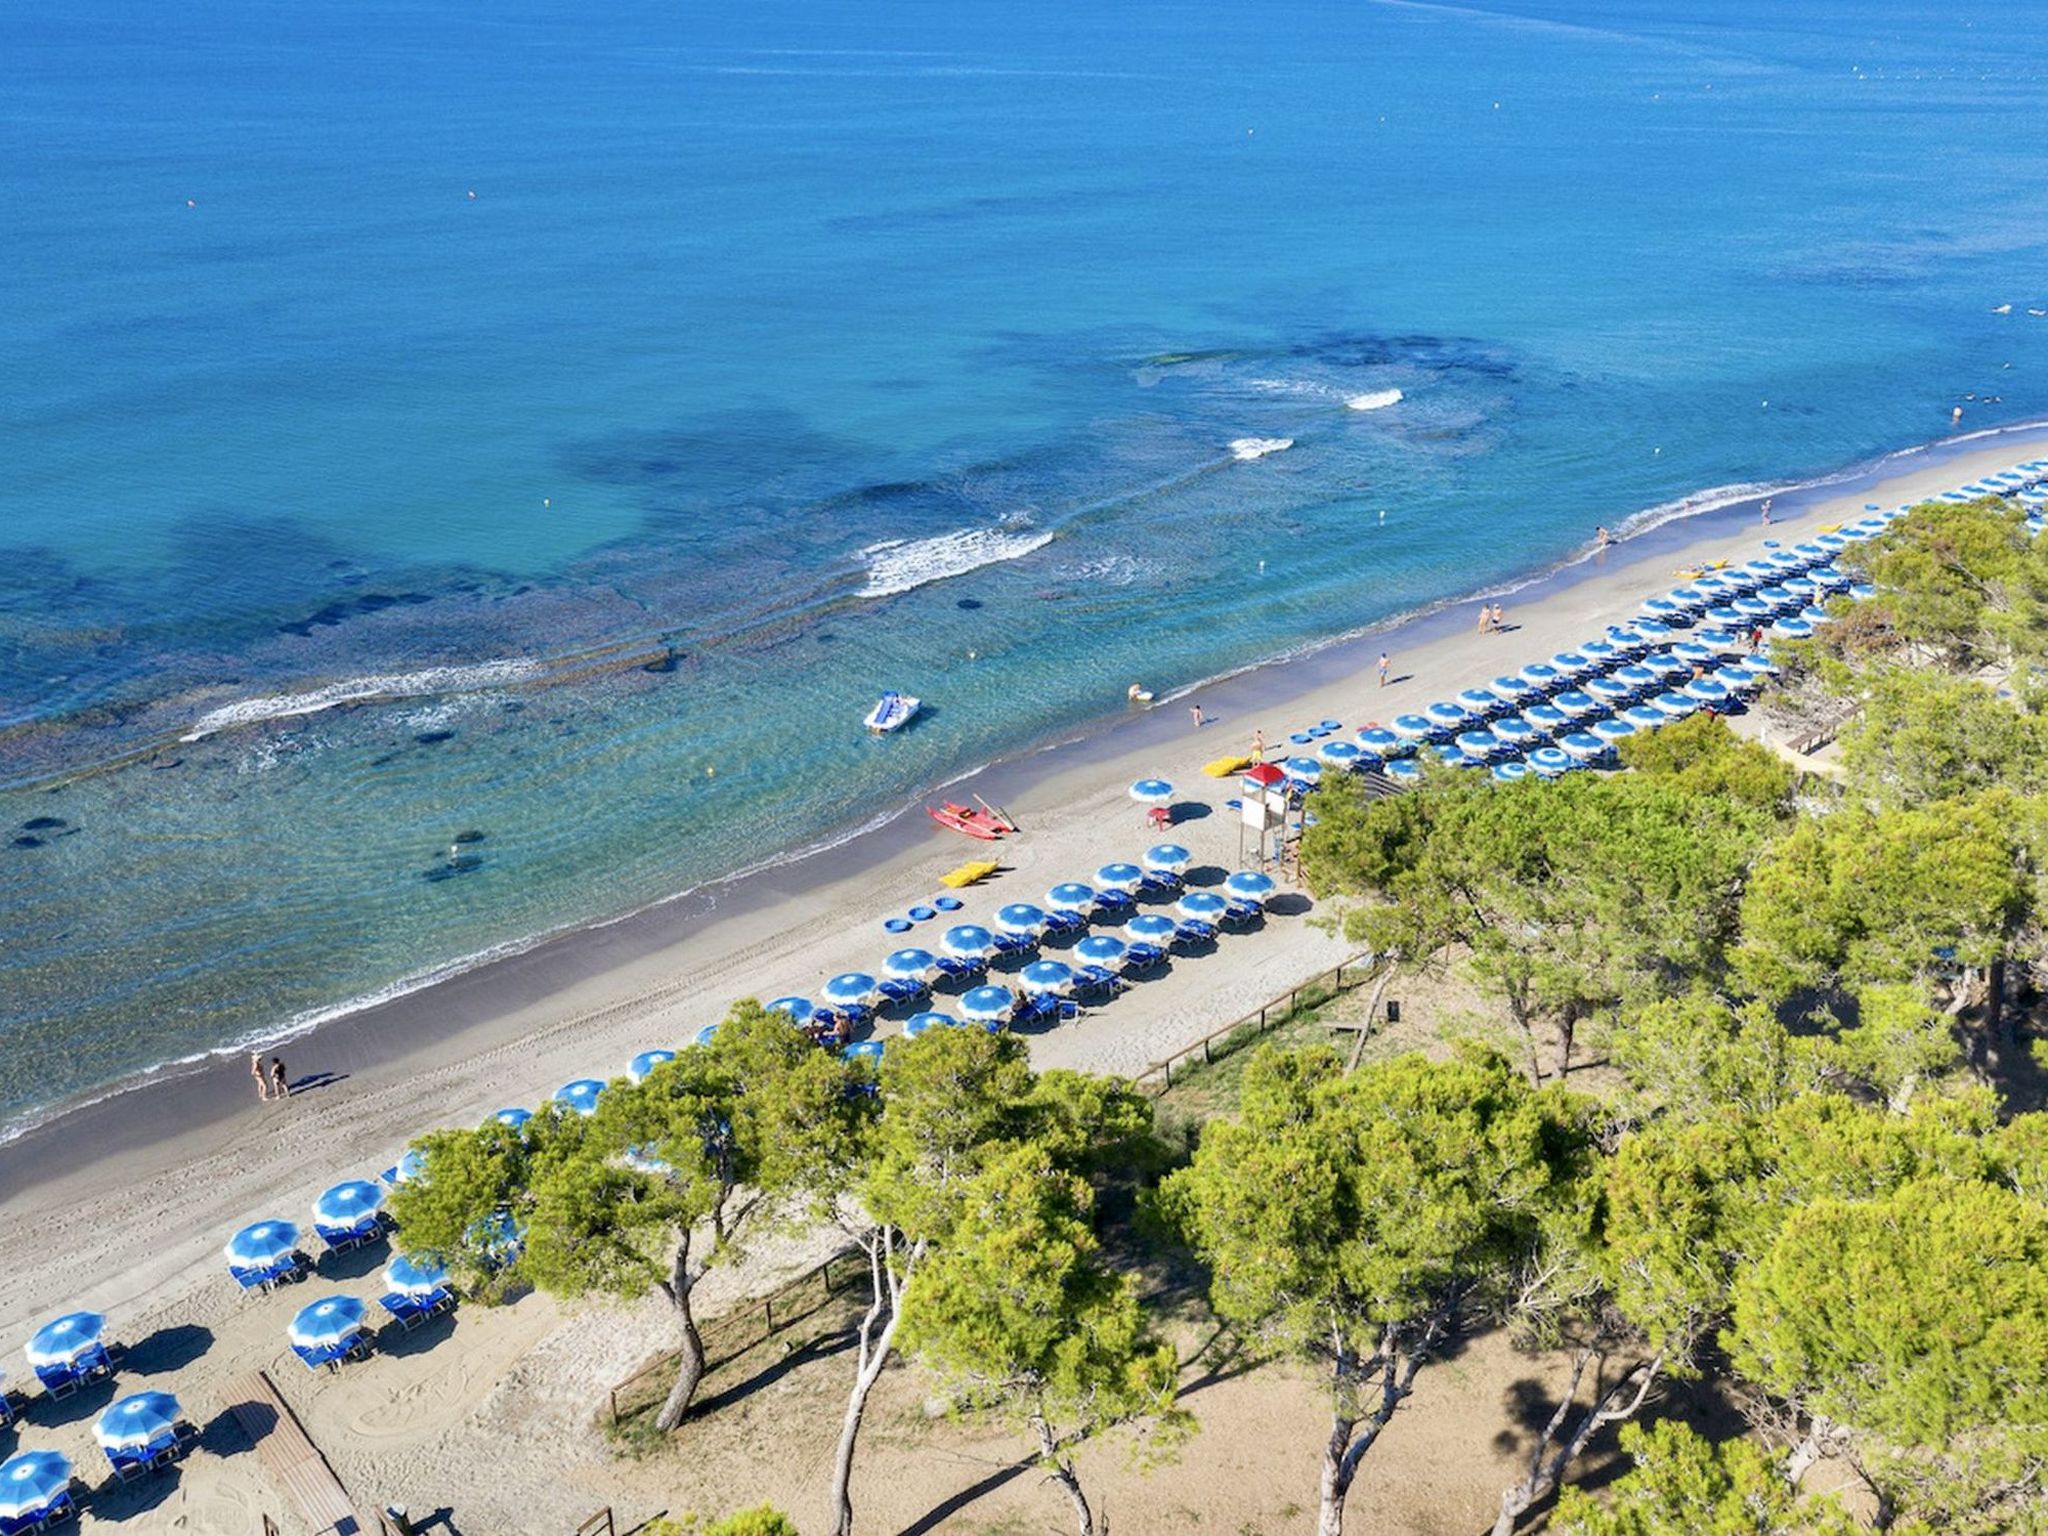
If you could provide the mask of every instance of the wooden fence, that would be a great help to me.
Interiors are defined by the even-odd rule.
[[[755,1300],[700,1326],[706,1352],[706,1374],[772,1336],[778,1326],[801,1320],[825,1305],[855,1272],[863,1279],[869,1272],[863,1251],[849,1248],[833,1255],[763,1299]],[[621,1398],[650,1377],[674,1371],[676,1355],[669,1352],[645,1364],[608,1392],[609,1422],[616,1424],[621,1418]]]
[[[1162,1061],[1153,1063],[1133,1079],[1138,1087],[1156,1097],[1172,1086],[1174,1069],[1197,1059],[1206,1065],[1300,1013],[1302,1006],[1320,1004],[1364,984],[1379,972],[1380,962],[1372,955],[1360,955],[1346,961],[1272,999],[1253,1012],[1244,1015]]]

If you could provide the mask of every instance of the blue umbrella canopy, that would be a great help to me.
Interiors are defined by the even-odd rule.
[[[941,936],[941,947],[948,954],[956,958],[975,959],[985,956],[994,946],[994,937],[986,927],[970,924],[962,924],[947,929]]]
[[[125,1396],[112,1404],[98,1416],[93,1429],[94,1439],[108,1450],[141,1450],[173,1434],[182,1414],[177,1398],[166,1391],[146,1390]]]
[[[1574,651],[1566,651],[1554,654],[1550,662],[1559,672],[1569,677],[1579,676],[1593,669],[1595,663],[1584,654]]]
[[[628,1063],[626,1073],[630,1081],[637,1084],[645,1081],[655,1068],[676,1059],[677,1052],[664,1048],[656,1048],[637,1053]]]
[[[1208,891],[1194,891],[1183,895],[1176,904],[1176,908],[1183,916],[1205,921],[1213,919],[1227,910],[1228,903],[1221,897]]]
[[[1161,913],[1147,912],[1134,916],[1124,924],[1124,933],[1131,939],[1138,942],[1159,943],[1172,937],[1176,931],[1176,926],[1172,919]]]
[[[1729,691],[1726,686],[1711,678],[1699,678],[1687,682],[1680,690],[1683,694],[1704,703],[1715,704],[1726,702],[1729,697]]]
[[[878,984],[871,974],[859,972],[837,974],[824,983],[821,991],[827,1002],[843,1006],[864,1004],[876,993]]]
[[[1618,668],[1613,675],[1615,680],[1633,689],[1640,689],[1655,684],[1659,675],[1649,667],[1637,664],[1630,664]]]
[[[1650,619],[1638,619],[1633,627],[1636,633],[1649,644],[1660,644],[1672,638],[1673,630],[1667,625],[1659,621]]]
[[[1341,767],[1347,767],[1356,761],[1362,754],[1361,749],[1352,742],[1340,740],[1331,740],[1323,743],[1318,749],[1318,755],[1324,762]]]
[[[1538,691],[1536,687],[1523,678],[1513,675],[1505,675],[1494,678],[1487,686],[1487,690],[1503,701],[1511,703],[1527,697]]]
[[[374,1184],[364,1180],[347,1180],[329,1188],[318,1197],[313,1208],[317,1223],[330,1227],[354,1229],[370,1221],[383,1204],[383,1191]]]
[[[1240,870],[1229,875],[1224,882],[1224,888],[1230,895],[1251,900],[1260,901],[1271,895],[1277,884],[1268,874],[1253,870]]]
[[[1186,868],[1192,861],[1191,851],[1180,844],[1162,843],[1147,850],[1143,857],[1143,863],[1148,870],[1170,872],[1177,872]]]
[[[1362,748],[1378,755],[1383,755],[1400,749],[1404,744],[1401,737],[1386,728],[1374,726],[1361,729],[1355,733],[1355,739]]]
[[[1624,683],[1614,678],[1604,677],[1597,677],[1587,680],[1584,691],[1608,703],[1629,698],[1633,691]]]
[[[1527,761],[1530,767],[1540,775],[1548,777],[1563,773],[1575,766],[1573,759],[1559,748],[1548,746],[1538,748],[1528,754]]]
[[[840,1053],[843,1059],[850,1061],[867,1060],[880,1060],[885,1053],[885,1042],[877,1038],[849,1043],[843,1047]]]
[[[533,1116],[533,1111],[522,1107],[506,1107],[492,1114],[491,1121],[514,1130],[521,1130]]]
[[[1607,631],[1606,638],[1608,642],[1622,652],[1631,652],[1640,650],[1646,647],[1648,642],[1644,634],[1635,628],[1627,626],[1613,626]]]
[[[891,978],[921,980],[929,976],[936,967],[936,957],[926,949],[912,947],[898,950],[888,955],[883,962],[883,969]]]
[[[554,1092],[553,1100],[580,1115],[587,1116],[595,1113],[598,1100],[605,1087],[604,1081],[593,1079],[578,1079],[563,1085]]]
[[[1562,681],[1561,674],[1553,667],[1545,663],[1533,663],[1522,668],[1520,674],[1523,679],[1538,688],[1543,689]]]
[[[1447,701],[1437,701],[1428,705],[1424,712],[1429,719],[1439,726],[1455,726],[1465,723],[1471,716],[1471,712],[1459,704]]]
[[[1097,891],[1093,885],[1076,881],[1067,881],[1053,885],[1046,893],[1047,906],[1056,911],[1085,911],[1096,901]]]
[[[903,1033],[907,1038],[915,1038],[932,1028],[958,1027],[958,1021],[946,1013],[926,1011],[916,1014],[905,1022]]]
[[[1577,652],[1586,657],[1596,665],[1604,665],[1616,659],[1620,654],[1618,648],[1610,642],[1603,640],[1595,640],[1582,643]]]
[[[525,1228],[508,1210],[501,1208],[489,1216],[473,1222],[464,1232],[464,1244],[484,1260],[496,1263],[508,1262],[518,1256],[523,1248]]]
[[[288,1220],[270,1219],[254,1223],[235,1233],[223,1250],[229,1265],[245,1269],[267,1269],[286,1260],[295,1252],[300,1236],[299,1228]]]
[[[314,1350],[333,1347],[348,1339],[362,1328],[366,1311],[365,1304],[354,1296],[337,1294],[312,1302],[300,1310],[289,1325],[288,1334],[291,1343],[302,1348]]]
[[[1042,909],[1030,903],[1012,903],[998,910],[995,921],[998,927],[1007,933],[1027,935],[1038,934],[1046,925],[1046,915]]]
[[[1514,745],[1525,744],[1538,734],[1538,727],[1524,719],[1511,716],[1495,722],[1492,729],[1494,735],[1502,741]]]
[[[1280,766],[1289,778],[1312,784],[1318,782],[1322,773],[1322,764],[1317,759],[1304,756],[1287,757]]]
[[[789,1016],[794,1023],[800,1026],[808,1023],[816,1011],[815,1004],[808,998],[796,995],[786,995],[773,1000],[766,1005],[767,1011],[783,1013]]]
[[[97,1313],[82,1311],[61,1316],[47,1323],[32,1336],[25,1348],[26,1359],[32,1367],[56,1367],[72,1365],[99,1344],[105,1329],[105,1317]]]
[[[1425,737],[1433,733],[1437,728],[1426,716],[1410,713],[1396,716],[1390,723],[1391,729],[1397,736],[1408,739]]]
[[[53,1450],[27,1450],[19,1452],[0,1464],[0,1517],[12,1520],[31,1520],[41,1517],[69,1488],[73,1467],[68,1458]]]
[[[1423,770],[1417,762],[1409,759],[1388,763],[1385,771],[1390,778],[1404,783],[1418,781],[1422,776]]]
[[[1175,792],[1173,784],[1162,778],[1140,778],[1130,786],[1129,794],[1132,799],[1145,804],[1165,804],[1171,801]]]
[[[1622,718],[1638,730],[1654,730],[1666,723],[1668,718],[1665,714],[1647,705],[1638,704],[1631,706],[1623,712]]]
[[[1492,776],[1497,780],[1504,782],[1513,782],[1526,777],[1530,771],[1526,763],[1517,760],[1495,764],[1491,770]]]
[[[1142,883],[1144,871],[1139,865],[1126,862],[1114,862],[1100,866],[1095,875],[1095,883],[1100,887],[1108,889],[1132,890]]]
[[[1040,960],[1024,967],[1019,978],[1026,992],[1062,992],[1071,987],[1075,977],[1074,969],[1063,962],[1054,960]]]
[[[1553,703],[1555,707],[1569,716],[1577,717],[1593,712],[1597,707],[1595,701],[1589,693],[1576,689],[1567,689],[1554,696]]]
[[[1626,720],[1610,718],[1591,722],[1588,727],[1589,733],[1608,743],[1618,741],[1634,734],[1636,729]]]
[[[425,1155],[416,1147],[408,1146],[400,1155],[392,1171],[394,1183],[403,1184],[414,1182],[423,1178],[426,1168]]]
[[[1588,732],[1572,732],[1559,740],[1557,747],[1576,759],[1584,760],[1601,756],[1608,750],[1607,745],[1601,738]]]
[[[406,1295],[425,1295],[446,1286],[449,1278],[447,1267],[431,1255],[399,1254],[385,1266],[384,1281],[393,1291]]]
[[[1458,750],[1470,756],[1479,757],[1489,757],[1502,749],[1505,743],[1491,731],[1483,728],[1460,732],[1453,740]]]
[[[1714,647],[1699,640],[1687,640],[1676,644],[1671,647],[1672,654],[1687,662],[1702,662],[1717,659],[1717,654]]]
[[[1107,933],[1090,934],[1077,943],[1074,952],[1082,959],[1090,963],[1113,965],[1124,959],[1129,951],[1125,941]]]
[[[994,1022],[1007,1021],[1015,1009],[1015,999],[1007,988],[993,985],[973,988],[959,998],[959,1007],[963,1017],[976,1022]]]

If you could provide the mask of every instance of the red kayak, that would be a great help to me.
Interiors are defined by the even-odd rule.
[[[950,801],[938,807],[927,806],[928,814],[941,825],[982,840],[994,841],[999,839],[1006,833],[1016,830],[1014,824],[986,809],[973,809]]]

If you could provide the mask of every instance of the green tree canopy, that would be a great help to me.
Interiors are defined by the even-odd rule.
[[[1833,1498],[1802,1497],[1785,1473],[1782,1462],[1745,1439],[1713,1444],[1680,1422],[1664,1421],[1651,1426],[1627,1425],[1621,1432],[1621,1448],[1633,1465],[1602,1502],[1574,1488],[1561,1495],[1552,1523],[1559,1536],[1787,1536],[1855,1536],[1862,1528]]]
[[[1720,719],[1704,712],[1651,731],[1624,738],[1618,749],[1623,765],[1695,796],[1724,798],[1777,816],[1788,812],[1796,776],[1790,763],[1758,742],[1739,737]]]

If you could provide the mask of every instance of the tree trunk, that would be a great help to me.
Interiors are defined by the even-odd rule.
[[[1065,1492],[1074,1510],[1078,1536],[1098,1536],[1093,1514],[1069,1459],[1060,1455],[1049,1425],[1043,1420],[1033,1420],[1041,1448],[1041,1458],[1048,1471],[1049,1478],[1058,1483]],[[1106,1521],[1100,1536],[1107,1536]]]
[[[832,1491],[836,1536],[852,1536],[853,1512],[850,1495],[851,1470],[866,1403],[890,1355],[900,1316],[900,1282],[890,1262],[894,1234],[885,1226],[869,1236],[867,1243],[871,1269],[872,1300],[859,1328],[860,1355],[858,1372],[847,1405],[835,1456]],[[889,1315],[877,1333],[877,1325],[885,1309]]]
[[[1542,1073],[1538,1044],[1533,1022],[1523,1009],[1510,1002],[1511,1017],[1523,1034],[1526,1054],[1526,1064],[1532,1087],[1540,1089],[1542,1085]]]
[[[1557,1077],[1560,1082],[1565,1081],[1568,1075],[1575,1039],[1576,1019],[1568,1015],[1557,1024]]]
[[[1333,1417],[1331,1432],[1325,1447],[1319,1492],[1320,1502],[1317,1536],[1342,1536],[1344,1504],[1357,1463],[1347,1464],[1346,1455],[1356,1421],[1340,1416]]]
[[[693,1278],[689,1274],[690,1235],[686,1231],[679,1240],[672,1262],[670,1277],[664,1288],[677,1314],[681,1336],[680,1360],[676,1380],[655,1421],[657,1430],[666,1434],[676,1429],[685,1416],[703,1377],[705,1366],[705,1352],[692,1307]]]
[[[1532,1451],[1524,1479],[1502,1491],[1499,1511],[1489,1536],[1512,1536],[1524,1514],[1558,1490],[1566,1470],[1605,1424],[1631,1418],[1639,1410],[1661,1367],[1663,1355],[1635,1364],[1602,1393],[1595,1384],[1596,1395],[1560,1446],[1557,1441],[1568,1423],[1585,1370],[1599,1357],[1591,1347],[1582,1350],[1576,1359],[1570,1384]]]
[[[1371,1023],[1397,970],[1397,964],[1390,960],[1386,964],[1367,1003],[1363,1022],[1357,1031],[1353,1047],[1345,1067],[1346,1074],[1356,1070],[1359,1065],[1368,1041]]]
[[[2007,960],[2001,955],[1988,966],[1985,1006],[1985,1034],[1993,1063],[2003,1065],[2014,1044],[2004,1011],[2004,998],[2007,982]]]

